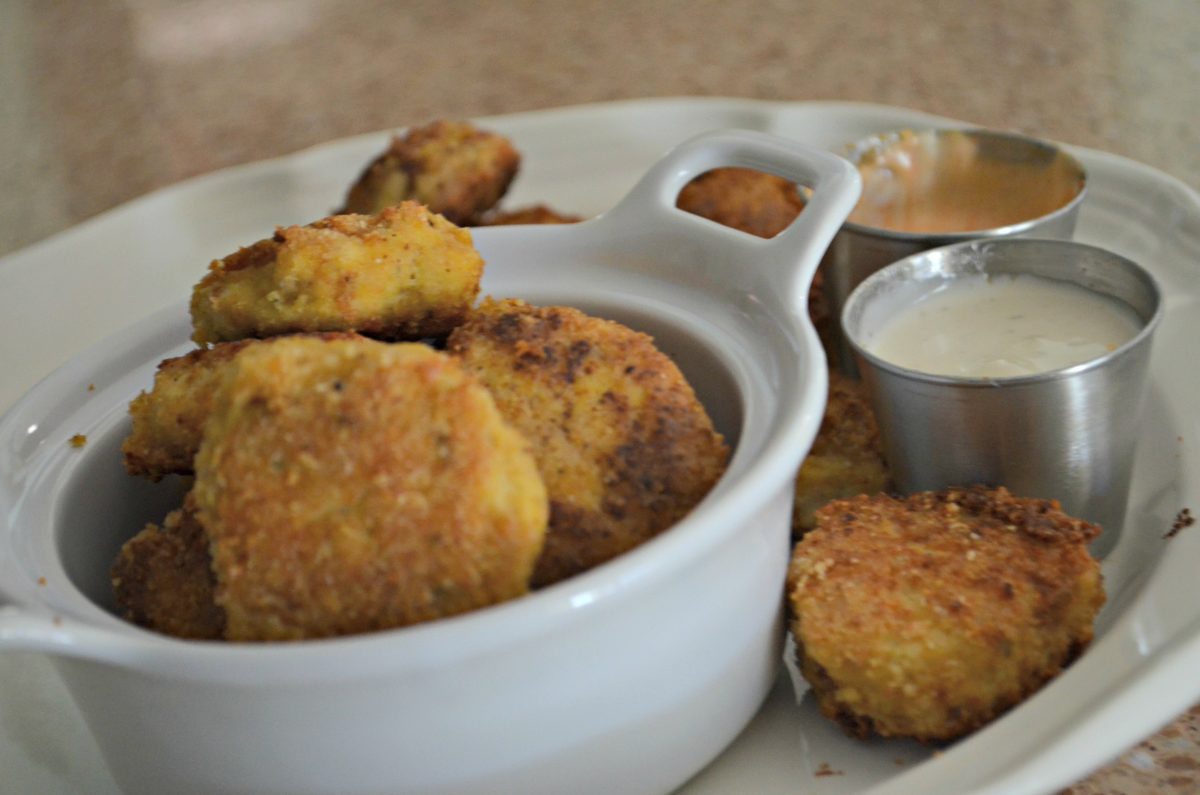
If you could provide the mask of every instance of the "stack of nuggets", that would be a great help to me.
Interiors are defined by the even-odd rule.
[[[474,309],[483,265],[467,231],[425,206],[406,200],[370,215],[346,214],[278,232],[213,264],[192,294],[193,339],[203,347],[160,364],[153,388],[131,401],[132,431],[122,448],[129,473],[154,479],[176,474],[195,478],[182,507],[126,543],[111,572],[118,603],[128,620],[179,637],[250,641],[316,638],[405,626],[511,599],[604,562],[668,528],[703,498],[724,469],[729,451],[681,373],[642,333],[570,309],[491,300]],[[492,137],[471,135],[457,125],[430,125],[393,142],[392,150],[420,148],[428,179],[416,181],[434,202],[472,192],[448,188],[472,154],[446,155],[462,145],[500,151]],[[469,213],[479,223],[512,178],[497,171],[470,184],[492,183]],[[541,206],[514,216],[548,223],[574,221]],[[390,160],[384,157],[366,172],[375,179]],[[503,224],[511,214],[492,212],[489,221]]]
[[[524,593],[543,540],[548,511],[545,490],[525,440],[500,417],[491,396],[451,357],[424,344],[374,341],[357,333],[361,329],[389,339],[445,334],[447,317],[464,318],[477,291],[483,264],[463,231],[416,205],[406,204],[369,217],[345,216],[284,230],[232,257],[215,263],[193,294],[195,340],[220,342],[161,364],[153,389],[132,401],[133,430],[123,446],[128,471],[151,478],[194,473],[195,481],[182,509],[130,540],[113,567],[118,602],[130,620],[173,635],[238,640],[299,639],[402,626],[503,601]],[[286,291],[288,313],[263,296]]]

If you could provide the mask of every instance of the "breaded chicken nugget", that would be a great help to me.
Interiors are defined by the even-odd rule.
[[[651,338],[614,322],[592,317],[570,307],[535,307],[518,300],[486,301],[450,336],[446,348],[490,389],[502,414],[530,440],[550,498],[550,522],[545,548],[534,574],[533,585],[544,586],[586,570],[644,542],[685,516],[715,484],[727,464],[728,448],[675,364],[655,347]]]
[[[195,342],[202,344],[299,332],[330,331],[356,331],[375,338],[411,340],[444,335],[461,321],[478,294],[484,264],[467,232],[415,203],[404,203],[373,216],[347,215],[328,217],[310,225],[279,228],[273,238],[262,240],[210,265],[210,270],[193,290],[191,305]]]
[[[217,344],[211,348],[194,350],[182,356],[166,359],[158,365],[152,390],[142,392],[130,403],[131,431],[121,447],[127,473],[157,480],[168,474],[190,474],[202,434],[204,423],[211,409],[213,391],[223,375],[223,368],[241,349],[257,339]]]
[[[193,460],[199,447],[205,422],[212,408],[214,392],[224,376],[227,364],[248,345],[267,344],[265,340],[242,340],[217,344],[209,348],[199,348],[181,356],[163,360],[158,366],[152,390],[141,392],[130,404],[131,432],[121,447],[127,473],[157,480],[168,474],[192,474]],[[347,332],[331,332],[312,336],[322,339],[352,339],[358,335]]]
[[[804,206],[804,201],[795,184],[781,177],[747,168],[726,167],[712,170],[698,176],[683,188],[676,200],[677,207],[727,226],[764,238],[772,238],[792,223]]]
[[[793,535],[798,537],[813,527],[815,511],[830,500],[886,491],[891,487],[890,473],[885,463],[876,418],[861,382],[834,370],[829,372],[829,390],[822,423],[809,453],[802,463],[796,479],[792,523]]]
[[[482,607],[524,594],[544,536],[548,511],[547,495],[525,440],[502,419],[490,395],[454,358],[417,343],[387,344],[365,339],[324,341],[295,337],[245,349],[231,363],[208,420],[197,461],[193,491],[199,519],[209,533],[217,582],[215,601],[227,614],[226,637],[231,640],[278,640],[333,636],[402,626]]]
[[[563,224],[576,223],[583,220],[581,216],[561,213],[543,204],[538,204],[511,210],[496,210],[481,217],[474,225],[479,226],[490,226],[532,224],[538,225],[547,224]]]
[[[171,512],[160,527],[151,523],[124,544],[111,570],[111,577],[118,606],[127,620],[158,632],[182,638],[201,639],[220,639],[224,634],[225,614],[215,603],[215,576],[211,567],[208,537],[196,518],[190,497],[182,509]]]
[[[388,149],[367,167],[349,191],[343,212],[371,214],[409,199],[419,203],[459,225],[469,225],[485,211],[494,206],[505,193],[519,168],[520,155],[507,138],[478,128],[468,122],[439,120],[423,126],[412,128],[402,136],[394,136]]]
[[[908,736],[924,741],[949,741],[979,728],[1036,691],[1083,651],[1093,636],[1093,620],[1105,600],[1099,565],[1086,546],[1100,532],[1096,526],[1063,514],[1056,501],[1016,498],[1003,488],[972,487],[896,498],[881,495],[834,502],[817,512],[817,526],[797,544],[788,575],[788,601],[800,669],[812,687],[821,711],[855,735]]]

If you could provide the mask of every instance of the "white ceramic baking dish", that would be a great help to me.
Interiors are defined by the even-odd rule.
[[[119,454],[130,399],[150,384],[156,362],[190,348],[185,299],[89,349],[36,386],[0,419],[0,632],[0,648],[48,651],[94,735],[117,782],[129,793],[341,793],[665,793],[679,785],[729,744],[756,711],[776,678],[782,638],[780,603],[787,556],[793,474],[818,429],[827,385],[823,353],[805,310],[808,287],[822,253],[857,199],[860,184],[852,166],[835,156],[757,132],[705,134],[670,151],[610,212],[575,226],[476,229],[475,242],[487,262],[484,293],[575,306],[649,332],[682,368],[735,450],[727,474],[686,520],[639,549],[580,576],[505,605],[405,629],[327,641],[266,645],[177,641],[136,628],[113,615],[106,571],[123,540],[179,503],[180,482],[147,483],[124,475]],[[790,228],[771,241],[750,237],[673,208],[678,190],[700,172],[723,165],[758,167],[815,188],[807,208]],[[69,443],[76,433],[88,438],[81,448]]]

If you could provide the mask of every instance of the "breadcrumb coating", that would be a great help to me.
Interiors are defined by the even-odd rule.
[[[771,238],[790,225],[803,209],[804,202],[795,184],[779,176],[745,168],[726,167],[712,170],[698,176],[683,188],[675,202],[679,208],[722,224],[764,238]]]
[[[386,344],[365,339],[321,341],[296,336],[245,349],[233,360],[216,398],[196,460],[195,499],[199,519],[209,533],[217,582],[215,601],[227,614],[226,638],[234,641],[281,640],[342,635],[408,625],[490,605],[524,594],[546,530],[547,495],[525,440],[502,419],[489,393],[451,357],[416,343]]]
[[[474,246],[469,232],[412,202],[385,209],[377,215],[337,215],[307,225],[278,228],[273,238],[262,240],[214,263],[192,293],[193,341],[203,344],[300,332],[351,331],[388,340],[414,340],[445,335],[462,320],[477,296],[484,263]]]
[[[157,480],[168,474],[190,474],[203,430],[203,425],[211,409],[213,392],[223,373],[223,368],[242,348],[254,341],[240,341],[219,344],[211,348],[194,350],[182,356],[166,359],[159,363],[151,390],[142,392],[128,405],[132,423],[130,435],[123,441],[122,450],[126,470],[129,474]]]
[[[169,513],[161,527],[150,524],[124,544],[110,572],[117,604],[126,619],[149,629],[176,637],[194,639],[220,639],[224,634],[225,614],[215,603],[215,576],[212,570],[208,537],[195,515],[195,507],[188,497],[183,508]]]
[[[1056,501],[1013,497],[1006,489],[977,486],[916,494],[905,498],[877,495],[836,501],[817,511],[817,526],[797,544],[789,570],[787,599],[800,669],[812,687],[820,710],[854,735],[905,736],[928,742],[952,740],[978,729],[1034,693],[1080,654],[1093,637],[1093,620],[1105,600],[1099,565],[1086,546],[1100,528],[1062,513]]]
[[[567,307],[536,307],[517,300],[487,300],[449,337],[447,349],[491,391],[503,416],[529,439],[549,495],[551,510],[545,549],[538,562],[532,584],[542,587],[586,570],[639,545],[681,519],[707,494],[725,469],[728,448],[677,366],[655,347],[650,336]]]
[[[798,537],[814,526],[816,511],[831,500],[888,491],[891,487],[891,476],[885,462],[875,415],[861,381],[831,370],[829,374],[829,390],[822,423],[810,451],[801,464],[795,483],[792,525],[793,536]]]
[[[349,191],[343,212],[371,214],[409,200],[419,203],[459,225],[471,225],[504,195],[519,169],[520,155],[506,137],[480,129],[469,122],[438,120],[393,137],[388,149],[368,165]]]
[[[199,348],[181,356],[164,360],[158,365],[152,389],[142,392],[130,403],[131,431],[122,446],[125,468],[129,474],[157,480],[168,474],[192,474],[193,460],[201,441],[205,422],[212,409],[215,391],[224,377],[227,364],[247,346],[265,344],[265,340],[252,339],[217,344],[207,348]],[[356,335],[349,332],[331,332],[312,336],[321,339],[354,339]]]

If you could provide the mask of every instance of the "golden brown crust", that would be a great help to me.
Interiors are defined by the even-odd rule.
[[[331,636],[403,626],[492,604],[524,594],[543,538],[548,510],[546,494],[525,440],[502,420],[489,394],[453,358],[419,344],[388,344],[362,339],[321,342],[298,336],[248,348],[233,360],[216,399],[196,461],[195,498],[199,516],[210,536],[217,579],[216,602],[226,611],[228,640],[278,640]]]
[[[1063,514],[1055,501],[1016,498],[1002,488],[971,487],[899,498],[880,495],[836,501],[817,512],[817,526],[797,544],[788,575],[788,602],[801,670],[812,686],[821,711],[856,735],[908,736],[925,741],[948,741],[977,729],[1028,697],[1079,655],[1092,639],[1094,617],[1105,600],[1099,566],[1086,549],[1099,528]]]
[[[152,390],[140,393],[128,406],[132,422],[131,432],[121,446],[127,473],[157,480],[168,474],[191,474],[193,467],[193,459],[203,431],[203,425],[210,411],[213,392],[223,373],[223,368],[241,349],[255,340],[221,343],[209,349],[197,349],[182,356],[163,360],[158,366]]]
[[[181,356],[164,360],[158,366],[152,390],[140,393],[130,404],[131,432],[122,445],[125,467],[129,474],[157,480],[168,474],[192,474],[193,460],[199,447],[205,422],[212,408],[213,396],[225,373],[225,367],[241,350],[250,345],[262,344],[263,340],[242,340],[194,350]],[[355,334],[333,332],[314,336],[324,339],[354,338]]]
[[[490,226],[532,224],[536,225],[577,223],[583,220],[581,216],[559,212],[544,204],[538,204],[511,210],[496,210],[485,215],[477,221],[476,226]]]
[[[780,177],[751,169],[728,167],[711,170],[698,176],[682,189],[676,201],[678,208],[756,236],[767,238],[773,237],[790,225],[804,207],[804,202],[794,183]]]
[[[484,265],[467,231],[412,202],[385,209],[377,215],[343,215],[326,218],[309,225],[279,228],[272,239],[260,241],[210,265],[210,270],[194,288],[191,303],[195,342],[203,344],[300,332],[353,331],[388,340],[412,340],[445,335],[463,319],[477,295]]]
[[[532,582],[541,587],[590,568],[640,544],[682,518],[710,490],[723,471],[729,451],[674,362],[657,350],[649,336],[566,307],[536,307],[517,300],[486,301],[449,338],[448,349],[491,390],[503,415],[530,440],[552,504],[547,541]]]
[[[881,441],[875,416],[862,382],[832,370],[829,374],[829,391],[822,423],[809,453],[802,463],[795,482],[795,500],[793,505],[792,532],[797,537],[813,528],[817,509],[834,499],[888,491],[891,486],[890,473],[884,460]]]
[[[195,516],[194,507],[188,499],[183,508],[168,514],[161,527],[150,524],[124,544],[110,572],[117,604],[126,619],[149,629],[177,637],[195,639],[220,639],[225,627],[225,612],[216,606],[214,597],[215,577],[212,570],[207,535]]]
[[[349,191],[343,212],[371,214],[410,199],[460,225],[470,225],[501,199],[519,169],[520,155],[507,138],[460,121],[437,120],[426,125],[413,128],[402,136],[394,136],[388,149],[369,164]]]

